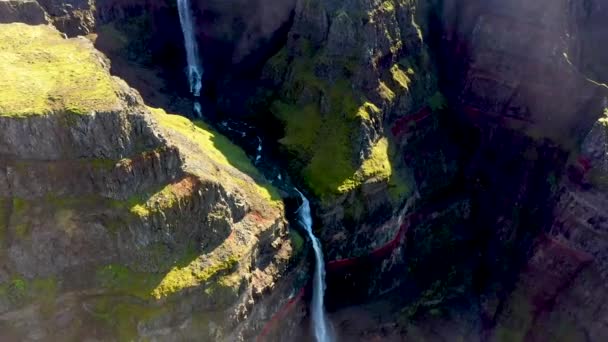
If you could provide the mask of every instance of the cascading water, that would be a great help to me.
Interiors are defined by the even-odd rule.
[[[299,190],[295,189],[302,199],[302,203],[296,212],[299,216],[299,220],[304,227],[311,240],[315,256],[315,269],[313,277],[312,313],[313,329],[317,342],[328,342],[333,341],[329,329],[329,325],[326,318],[324,308],[325,274],[323,255],[320,243],[312,231],[312,219],[309,201]]]
[[[202,76],[203,70],[199,60],[198,47],[195,37],[193,23],[193,17],[191,11],[189,0],[177,0],[178,10],[180,22],[184,38],[187,61],[187,75],[191,94],[195,97],[199,97],[202,86]],[[195,113],[200,117],[201,115],[201,107],[199,102],[195,99],[194,108]]]
[[[263,149],[262,139],[259,137],[257,137],[258,141],[258,145],[256,151],[256,155],[255,159],[254,164],[258,164],[261,159],[262,155],[262,147]]]

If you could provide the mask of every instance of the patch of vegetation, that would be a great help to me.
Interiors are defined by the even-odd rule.
[[[408,272],[411,279],[416,279],[417,284],[421,291],[417,298],[402,311],[406,319],[411,319],[424,314],[441,314],[447,302],[462,297],[472,286],[473,277],[469,259],[478,255],[472,255],[470,236],[465,233],[470,207],[469,201],[460,201],[441,212],[436,218],[429,217],[427,222],[423,222],[413,228],[408,238],[407,255]]]
[[[293,249],[293,256],[296,256],[303,251],[304,247],[304,239],[300,233],[294,229],[290,229],[289,231],[289,235],[291,240],[291,244]]]
[[[243,150],[234,144],[226,137],[216,132],[208,125],[202,121],[192,122],[186,118],[178,115],[167,114],[161,109],[150,108],[155,117],[163,128],[171,130],[175,134],[179,134],[190,142],[198,147],[202,153],[219,165],[233,167],[253,178],[253,181],[244,181],[240,183],[245,189],[250,188],[261,196],[275,205],[279,205],[280,196],[277,190],[266,181],[252,163]],[[234,175],[234,181],[238,181]]]
[[[398,64],[396,64],[391,67],[390,71],[393,79],[398,85],[407,90],[409,90],[411,80],[409,77],[408,72],[402,70]],[[413,70],[411,68],[409,69],[413,74]]]
[[[385,101],[389,102],[393,102],[396,96],[396,94],[387,86],[385,82],[381,81],[380,81],[377,89],[378,93]]]
[[[167,310],[166,306],[162,307],[121,300],[121,298],[114,298],[106,296],[96,298],[91,301],[91,307],[89,311],[94,317],[108,325],[116,334],[119,341],[135,341],[139,340],[138,325],[162,316]]]
[[[26,299],[27,291],[27,284],[23,278],[13,278],[6,284],[0,286],[0,297],[6,300],[13,305],[22,303]]]
[[[387,12],[393,12],[395,9],[394,5],[392,1],[383,1],[381,5],[381,7],[382,11]]]
[[[156,189],[145,193],[140,193],[133,196],[124,201],[113,200],[112,205],[117,208],[129,209],[130,213],[140,217],[145,217],[149,216],[153,213],[160,212],[168,208],[174,207],[181,196],[174,183],[170,183],[165,185],[160,186]]]
[[[322,118],[316,105],[310,104],[300,107],[293,104],[288,104],[281,101],[276,101],[273,105],[272,109],[275,114],[282,122],[287,123],[285,127],[285,136],[279,142],[293,152],[300,155],[306,159],[311,159],[315,152],[314,147],[315,143],[322,124]]]
[[[162,298],[187,288],[191,288],[199,285],[205,282],[218,273],[229,270],[238,264],[239,256],[232,255],[205,268],[200,261],[196,260],[184,267],[174,267],[166,274],[158,285],[152,290],[152,295],[156,298]]]
[[[23,239],[27,237],[30,229],[30,224],[29,220],[31,215],[31,206],[29,202],[23,199],[19,198],[12,198],[12,211],[10,217],[10,223],[12,230],[16,237]]]
[[[60,111],[76,114],[85,114],[95,111],[108,111],[119,107],[119,101],[111,75],[101,65],[92,48],[81,39],[63,39],[59,32],[49,26],[31,26],[19,23],[0,24],[0,74],[4,76],[0,77],[0,116],[44,115]]]
[[[7,302],[13,305],[23,305],[31,302],[35,302],[41,305],[44,312],[50,312],[49,308],[54,304],[59,287],[59,283],[54,277],[46,278],[38,278],[30,280],[20,277],[12,277],[6,284],[0,284],[0,302]]]
[[[102,287],[124,295],[134,296],[143,300],[159,299],[171,296],[186,289],[196,287],[207,282],[213,277],[233,269],[238,263],[239,255],[230,255],[222,258],[210,259],[197,255],[195,251],[191,250],[178,262],[166,272],[152,273],[136,272],[124,266],[115,264],[104,266],[97,271],[97,280]]]
[[[337,195],[354,190],[367,180],[388,181],[394,174],[388,157],[388,141],[384,139],[377,142],[373,147],[371,157],[361,163],[357,161],[356,143],[364,126],[372,123],[381,112],[380,108],[354,89],[349,81],[349,76],[356,67],[354,62],[348,58],[328,60],[321,50],[316,52],[309,48],[309,43],[304,40],[300,43],[302,54],[292,62],[288,77],[290,86],[271,106],[271,113],[284,124],[285,133],[280,142],[293,157],[291,168],[300,174],[308,187],[315,195],[323,200],[327,200]],[[335,68],[343,65],[344,78],[330,82],[317,75],[317,71],[328,67]],[[394,73],[397,82],[402,82],[406,88],[409,80],[405,72],[396,67]],[[394,99],[395,93],[384,84],[386,97]],[[301,104],[302,94],[306,94],[311,99]],[[405,190],[404,186],[393,186],[393,190]],[[285,54],[279,54],[275,58],[286,58]],[[278,60],[272,63],[283,65]],[[320,102],[325,103],[322,111]]]
[[[152,291],[159,283],[162,278],[162,274],[151,273],[135,272],[126,267],[121,265],[112,264],[103,267],[98,270],[96,276],[98,282],[103,288],[110,289],[118,293],[134,296],[144,300],[152,299]]]
[[[437,91],[428,99],[427,103],[430,108],[434,111],[438,111],[446,108],[447,106],[447,101],[441,92]]]

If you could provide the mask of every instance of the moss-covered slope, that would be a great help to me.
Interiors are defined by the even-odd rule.
[[[1,115],[40,115],[59,110],[65,110],[80,114],[98,111],[110,111],[116,109],[119,103],[116,93],[117,88],[111,77],[102,66],[101,56],[90,47],[90,43],[83,39],[66,40],[53,27],[44,25],[32,26],[16,23],[14,24],[0,24],[0,72],[3,76],[0,80],[0,111]]]
[[[0,27],[0,139],[0,295],[0,339],[28,339],[69,340],[87,338],[130,340],[171,334],[186,339],[217,339],[226,334],[241,335],[251,328],[244,320],[261,293],[282,277],[292,249],[286,236],[283,206],[278,193],[255,168],[242,150],[201,122],[193,123],[184,118],[146,107],[139,96],[123,82],[109,74],[106,60],[84,38],[64,39],[53,27],[3,23]],[[189,317],[205,315],[199,326],[188,325]],[[60,323],[54,318],[59,311],[68,318]],[[209,331],[208,325],[219,327]]]

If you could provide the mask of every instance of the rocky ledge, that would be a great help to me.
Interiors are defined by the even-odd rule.
[[[287,298],[270,298],[267,291],[279,285],[289,291],[291,282],[278,283],[287,273],[292,250],[280,194],[255,169],[243,151],[202,122],[195,122],[145,106],[138,93],[108,73],[108,61],[84,38],[66,39],[50,25],[0,24],[0,89],[0,231],[0,340],[139,339],[174,340],[176,336],[186,339],[249,339],[274,306],[280,306]],[[259,301],[270,301],[264,310],[255,307]]]

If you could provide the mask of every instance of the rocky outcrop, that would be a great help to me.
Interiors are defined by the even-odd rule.
[[[469,135],[457,137],[462,149],[470,154],[466,161],[467,192],[472,201],[471,227],[493,227],[488,231],[475,233],[482,237],[481,262],[474,280],[481,289],[480,306],[484,328],[483,337],[492,340],[541,340],[562,338],[569,340],[603,339],[605,333],[599,325],[588,324],[586,310],[577,308],[572,298],[597,279],[591,280],[588,273],[601,269],[603,261],[601,232],[604,220],[601,208],[606,205],[600,190],[589,181],[591,165],[602,158],[602,130],[596,120],[602,115],[606,102],[606,86],[597,82],[602,72],[590,72],[591,60],[598,57],[580,52],[596,42],[602,31],[587,35],[581,33],[593,26],[600,7],[595,1],[574,4],[570,2],[481,1],[462,4],[452,1],[432,2],[427,31],[439,58],[442,86],[458,120]],[[578,159],[579,144],[595,124],[592,133],[582,147],[589,155]],[[592,286],[593,296],[604,297],[604,288]],[[603,311],[602,306],[593,306],[593,310]],[[576,297],[581,303],[587,299]]]
[[[389,130],[395,120],[418,112],[435,90],[433,80],[425,74],[429,67],[426,49],[414,19],[415,13],[413,4],[407,1],[372,1],[339,3],[314,1],[297,1],[292,26],[287,36],[287,43],[263,68],[262,83],[273,92],[267,103],[272,115],[284,126],[284,135],[279,141],[280,147],[290,158],[288,168],[317,198],[317,214],[322,224],[321,237],[327,246],[329,260],[347,258],[365,254],[391,240],[398,231],[401,224],[397,218],[402,212],[405,202],[415,191],[411,174],[397,153],[399,144]]]
[[[606,249],[608,242],[606,238],[608,194],[604,181],[606,175],[604,162],[606,153],[605,118],[601,118],[594,126],[583,143],[582,155],[570,165],[569,171],[560,184],[555,184],[559,200],[554,210],[553,221],[548,230],[537,239],[533,254],[523,271],[513,293],[506,303],[507,310],[497,317],[498,327],[495,334],[499,338],[509,336],[529,340],[555,339],[562,338],[569,340],[598,340],[608,335],[605,325],[597,317],[605,317],[607,308],[603,303],[607,294],[605,274],[607,260]]]
[[[254,0],[198,1],[191,2],[198,25],[198,36],[202,47],[207,49],[211,53],[205,54],[205,65],[209,67],[209,71],[213,73],[215,68],[228,71],[240,63],[245,63],[250,66],[262,63],[272,49],[273,42],[281,35],[282,28],[290,23],[296,0],[270,1]]]
[[[279,194],[263,178],[240,149],[202,123],[194,124],[184,118],[146,107],[137,93],[120,80],[109,75],[106,61],[84,38],[64,39],[53,27],[18,24],[0,24],[2,60],[12,62],[0,64],[3,75],[0,103],[0,127],[2,143],[0,156],[0,339],[12,340],[115,339],[217,339],[238,340],[255,336],[272,311],[288,300],[280,295],[269,296],[268,291],[278,286],[287,293],[295,280],[280,281],[287,273],[292,250]],[[265,310],[256,306],[263,301]]]
[[[0,2],[0,23],[22,22],[33,25],[42,24],[48,24],[48,17],[43,8],[34,0],[4,0]]]
[[[437,14],[442,26],[441,48],[445,63],[445,74],[452,82],[449,93],[465,115],[474,120],[491,120],[502,126],[512,127],[537,137],[548,137],[559,142],[584,135],[603,110],[606,88],[596,83],[576,65],[581,53],[590,44],[597,46],[604,31],[600,30],[588,35],[582,33],[590,30],[582,25],[594,25],[598,12],[591,9],[600,6],[596,0],[575,5],[568,1],[527,3],[523,1],[475,1],[463,7],[455,1],[440,1],[433,4],[439,9]]]

